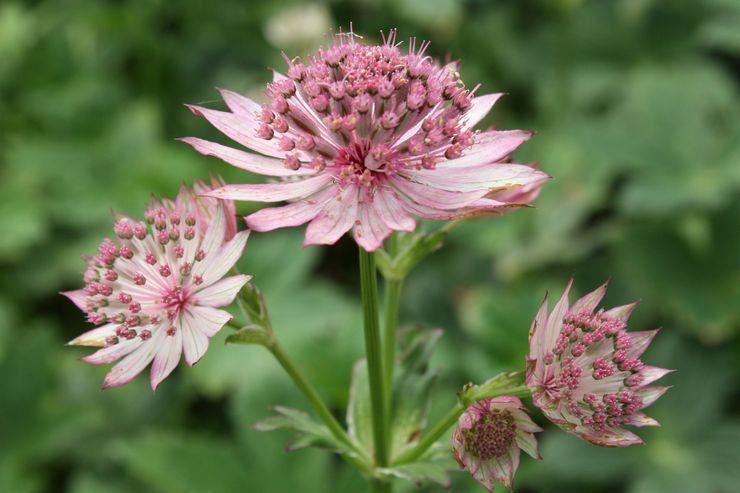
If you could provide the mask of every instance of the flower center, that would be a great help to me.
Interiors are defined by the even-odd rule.
[[[482,460],[500,457],[507,453],[515,438],[516,428],[512,414],[507,410],[492,409],[482,414],[472,427],[463,431],[465,447],[467,452]]]

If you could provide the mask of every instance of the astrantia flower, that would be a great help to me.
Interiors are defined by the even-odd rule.
[[[456,64],[441,65],[425,55],[426,43],[417,50],[413,41],[405,54],[395,42],[395,31],[381,45],[364,45],[351,33],[334,36],[333,43],[305,62],[288,59],[287,76],[276,72],[267,92],[270,102],[266,106],[228,90],[221,91],[230,113],[194,106],[189,107],[235,141],[260,154],[246,152],[196,138],[183,139],[201,153],[217,157],[233,165],[252,172],[280,178],[281,183],[228,185],[210,193],[212,197],[263,202],[290,202],[284,206],[263,209],[246,217],[248,227],[261,232],[308,223],[304,244],[332,244],[351,229],[358,244],[370,251],[377,249],[392,231],[412,231],[415,227],[414,215],[429,218],[446,219],[508,210],[525,204],[548,177],[535,167],[505,162],[513,151],[532,135],[525,130],[475,132],[473,128],[489,111],[502,94],[475,95],[478,88],[466,89],[456,71]],[[497,193],[515,189],[526,191],[508,196]]]
[[[627,333],[626,322],[637,303],[621,306],[605,311],[595,309],[606,292],[606,283],[569,306],[568,295],[572,281],[549,316],[547,298],[543,303],[532,325],[529,336],[530,346],[526,382],[533,395],[533,400],[549,419],[564,429],[593,444],[619,447],[643,443],[640,437],[628,430],[624,426],[657,426],[658,422],[640,411],[655,401],[669,388],[649,385],[671,371],[644,365],[640,359],[658,330]]]
[[[533,433],[543,431],[529,417],[525,408],[516,396],[500,396],[482,400],[468,408],[460,417],[453,436],[453,454],[462,468],[467,469],[474,478],[490,491],[494,489],[495,481],[500,481],[508,488],[512,487],[513,478],[519,464],[520,448],[535,459],[539,458],[537,443]]]
[[[108,364],[121,359],[105,377],[104,388],[122,385],[130,381],[151,362],[151,385],[153,389],[176,368],[182,353],[191,367],[204,355],[213,336],[232,318],[228,312],[218,309],[231,303],[250,276],[240,275],[223,278],[239,258],[246,244],[248,232],[237,233],[232,204],[194,195],[212,188],[198,181],[192,190],[183,186],[175,201],[155,199],[145,212],[146,223],[115,213],[114,230],[119,242],[106,239],[100,244],[98,255],[86,258],[88,266],[84,274],[86,286],[79,290],[63,293],[87,314],[89,321],[100,326],[70,341],[71,345],[94,346],[103,348],[81,359],[92,364]]]

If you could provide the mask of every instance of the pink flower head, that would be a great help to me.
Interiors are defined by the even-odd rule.
[[[332,244],[351,229],[356,242],[368,251],[376,250],[392,231],[412,231],[415,227],[414,215],[434,219],[448,219],[488,213],[500,213],[526,204],[532,193],[515,193],[513,197],[495,195],[500,191],[537,188],[549,177],[534,167],[504,162],[512,152],[532,135],[525,130],[475,132],[474,127],[484,117],[502,94],[477,95],[462,84],[454,62],[443,66],[424,54],[428,43],[416,48],[413,39],[406,54],[401,51],[393,30],[382,45],[363,45],[352,32],[334,35],[332,44],[304,63],[299,59],[288,60],[287,75],[276,73],[266,92],[270,102],[263,106],[244,96],[225,90],[220,91],[230,111],[225,112],[194,106],[189,108],[236,142],[258,153],[251,153],[192,137],[183,139],[201,153],[217,157],[239,168],[282,179],[276,183],[226,185],[208,194],[218,198],[264,202],[290,202],[285,206],[266,208],[245,217],[250,229],[266,231],[308,223],[304,244]]]
[[[649,385],[666,374],[671,370],[644,365],[640,359],[658,330],[627,333],[626,323],[637,302],[606,310],[594,311],[606,292],[606,283],[569,306],[568,296],[572,280],[549,316],[547,298],[543,303],[532,325],[529,336],[530,348],[528,359],[526,383],[533,395],[533,401],[553,423],[595,445],[622,447],[643,442],[640,437],[628,430],[624,426],[657,426],[658,422],[640,411],[655,401],[669,388]]]
[[[517,397],[505,395],[481,400],[467,409],[460,417],[453,436],[453,454],[461,467],[468,470],[472,476],[491,492],[497,480],[503,483],[507,488],[511,489],[514,475],[518,467],[521,449],[535,459],[539,459],[537,443],[533,433],[543,431],[529,417],[526,409]]]
[[[154,390],[176,367],[183,352],[188,364],[192,366],[204,355],[213,336],[232,318],[228,312],[218,309],[231,303],[250,276],[242,275],[223,278],[240,257],[247,240],[248,232],[235,233],[236,226],[233,216],[233,204],[196,196],[196,192],[211,189],[202,182],[197,182],[192,190],[183,186],[175,201],[155,198],[145,213],[146,223],[115,213],[114,229],[119,242],[106,239],[101,243],[98,254],[86,258],[85,288],[63,293],[87,314],[88,320],[98,326],[74,339],[68,344],[101,347],[98,351],[81,359],[92,364],[108,364],[121,359],[105,377],[104,388],[122,385],[129,382],[151,362],[151,385]]]

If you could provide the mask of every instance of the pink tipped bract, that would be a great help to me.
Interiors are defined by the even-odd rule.
[[[101,243],[98,254],[86,258],[88,267],[84,274],[86,286],[79,290],[63,293],[87,314],[89,322],[99,326],[74,339],[68,344],[101,347],[98,351],[81,359],[92,364],[108,364],[118,361],[105,377],[104,388],[126,384],[152,362],[150,383],[154,390],[173,370],[183,354],[187,363],[192,366],[206,353],[210,339],[233,317],[219,308],[230,304],[250,276],[240,275],[223,278],[240,257],[247,242],[248,232],[236,232],[233,203],[195,195],[213,188],[198,181],[191,190],[183,186],[175,201],[154,199],[145,212],[146,223],[115,213],[114,230],[119,242],[106,239]]]
[[[568,297],[572,279],[549,316],[547,298],[543,303],[530,329],[526,384],[533,395],[533,401],[553,423],[595,445],[621,447],[643,443],[642,439],[623,426],[657,426],[658,422],[640,411],[654,402],[669,388],[649,385],[671,371],[646,365],[639,359],[658,331],[627,332],[626,323],[636,303],[605,310],[596,308],[606,293],[606,283],[569,306]]]
[[[382,45],[364,45],[351,33],[334,35],[332,44],[304,63],[299,59],[288,60],[287,76],[276,72],[267,92],[270,104],[261,105],[247,97],[225,90],[220,91],[230,111],[219,111],[197,106],[189,108],[236,142],[255,152],[247,152],[193,137],[182,139],[203,154],[214,156],[244,170],[280,179],[274,183],[226,185],[207,194],[214,198],[263,202],[289,202],[285,206],[266,208],[245,217],[250,228],[261,232],[308,223],[304,244],[332,244],[350,229],[357,243],[370,252],[378,248],[392,231],[414,231],[414,216],[443,219],[502,212],[528,204],[548,176],[533,166],[505,162],[514,150],[532,135],[526,131],[474,131],[475,124],[482,120],[502,94],[474,95],[478,88],[467,90],[458,76],[456,64],[441,65],[425,55],[426,43],[417,49],[413,40],[405,54],[400,49],[393,30]]]
[[[460,417],[452,439],[454,456],[462,468],[468,470],[470,474],[490,492],[494,490],[496,480],[501,482],[511,490],[514,475],[518,467],[521,449],[533,458],[539,459],[537,443],[533,433],[543,431],[529,417],[526,409],[517,397],[505,395],[484,399],[469,407]]]

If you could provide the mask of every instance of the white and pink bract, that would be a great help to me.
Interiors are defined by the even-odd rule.
[[[102,347],[98,351],[81,359],[92,364],[109,364],[121,359],[105,377],[104,388],[123,385],[131,380],[152,362],[150,382],[153,390],[174,370],[183,354],[187,363],[192,366],[205,354],[210,340],[233,316],[219,308],[229,305],[250,277],[244,274],[223,278],[240,257],[246,244],[248,232],[237,232],[233,203],[197,196],[213,187],[197,181],[192,190],[183,186],[175,201],[154,199],[145,212],[146,223],[120,214],[115,214],[114,230],[119,242],[106,239],[101,243],[98,254],[86,258],[88,266],[84,276],[87,285],[81,289],[63,293],[88,315],[88,321],[100,326],[70,341],[70,345]],[[214,187],[223,183],[214,180]]]
[[[524,205],[534,198],[548,176],[534,166],[506,163],[512,152],[532,135],[527,131],[474,131],[474,127],[488,113],[501,94],[476,95],[477,87],[470,91],[461,83],[455,62],[443,66],[425,55],[426,43],[416,49],[413,39],[405,55],[397,44],[394,30],[381,45],[365,45],[352,32],[334,35],[331,44],[305,63],[298,59],[288,60],[287,76],[276,72],[267,90],[270,104],[261,105],[249,98],[227,90],[220,90],[230,111],[219,111],[197,106],[189,106],[227,136],[256,154],[192,137],[182,139],[203,154],[215,156],[235,166],[251,172],[278,178],[274,183],[226,185],[208,194],[216,198],[264,202],[290,202],[283,206],[263,209],[246,217],[247,225],[258,232],[308,224],[304,244],[333,244],[350,229],[357,243],[368,251],[376,250],[393,231],[414,231],[414,216],[437,219],[449,219],[489,213],[499,214]]]
[[[543,303],[532,325],[529,336],[530,348],[527,364],[526,384],[533,394],[533,401],[553,423],[595,445],[621,447],[643,443],[642,439],[623,426],[657,426],[658,422],[640,411],[654,402],[669,388],[649,385],[666,374],[671,370],[644,365],[640,358],[658,331],[627,332],[626,323],[637,302],[603,311],[595,309],[606,293],[606,283],[569,306],[568,296],[572,280],[549,316],[547,298]]]
[[[470,475],[490,491],[493,491],[496,481],[501,481],[507,488],[512,489],[513,478],[520,462],[520,449],[534,458],[539,460],[538,445],[533,433],[543,431],[531,419],[518,397],[505,395],[484,399],[469,407],[460,417],[452,439],[453,454],[461,467],[469,471]]]

